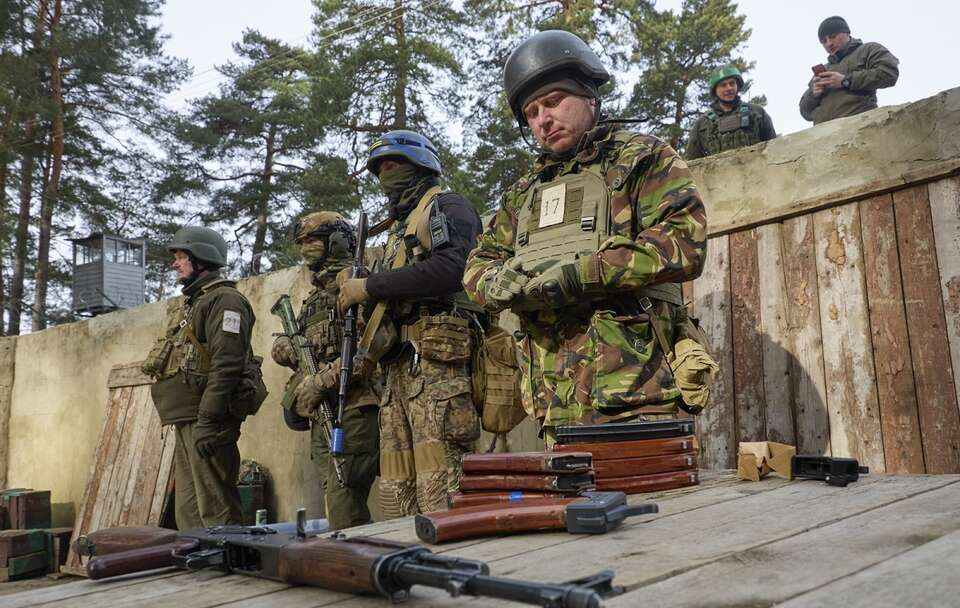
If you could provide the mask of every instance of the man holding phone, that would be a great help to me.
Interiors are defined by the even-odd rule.
[[[817,124],[841,117],[850,116],[876,108],[877,104],[876,90],[893,86],[897,81],[899,74],[898,59],[881,44],[874,42],[863,43],[860,39],[852,38],[848,24],[842,17],[834,16],[826,19],[819,25],[818,38],[829,55],[827,64],[813,67],[814,76],[800,99],[800,113],[805,119]]]

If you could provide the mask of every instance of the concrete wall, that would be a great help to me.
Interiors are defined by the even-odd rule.
[[[771,142],[690,163],[708,205],[712,237],[869,196],[956,172],[960,166],[960,88],[912,104],[887,108],[828,123]],[[101,428],[107,396],[106,379],[111,366],[141,360],[158,334],[170,301],[122,311],[12,339],[0,339],[0,485],[51,489],[57,507],[55,525],[71,525],[74,505],[81,499]],[[263,367],[271,394],[259,415],[245,423],[240,445],[242,455],[265,464],[274,479],[272,513],[281,518],[287,518],[297,506],[304,505],[313,513],[319,513],[322,497],[308,457],[308,434],[287,431],[277,408],[288,373],[269,362]],[[298,303],[309,288],[306,274],[295,268],[243,280],[238,287],[250,298],[258,317],[254,338],[254,351],[268,358],[273,333],[279,330],[279,321],[268,312],[278,295],[288,291]],[[534,449],[537,445],[533,423],[526,423],[510,435],[512,449]],[[9,419],[9,442],[5,441],[4,424]],[[9,416],[4,412],[9,397]]]

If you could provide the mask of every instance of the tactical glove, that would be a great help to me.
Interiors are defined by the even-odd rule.
[[[215,454],[219,445],[218,436],[221,429],[219,424],[208,418],[201,417],[195,424],[193,430],[193,437],[196,451],[201,457],[205,459],[209,458]]]
[[[560,308],[575,303],[583,293],[583,287],[579,275],[579,265],[575,262],[559,264],[554,264],[527,282],[523,291],[528,298],[541,301],[547,306],[553,308]]]
[[[298,369],[299,363],[298,355],[292,340],[287,336],[283,335],[277,337],[272,346],[271,353],[272,359],[279,365],[290,368],[295,371]]]
[[[369,295],[366,289],[366,279],[348,279],[342,283],[338,297],[338,305],[341,315],[345,314],[348,309],[357,304],[361,304],[365,302],[369,299]]]
[[[321,369],[315,374],[306,376],[301,380],[296,389],[296,395],[295,414],[308,419],[319,408],[321,404],[338,385],[339,379],[339,359],[335,367],[332,363]]]
[[[501,266],[490,276],[485,280],[483,293],[487,309],[493,312],[497,312],[510,307],[513,302],[522,292],[529,279],[523,272],[522,261],[518,258],[512,258]]]

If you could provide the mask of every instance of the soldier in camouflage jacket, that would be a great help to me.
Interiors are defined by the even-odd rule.
[[[520,344],[524,406],[540,423],[549,444],[556,426],[564,424],[592,424],[676,415],[679,391],[650,323],[657,323],[664,335],[672,336],[676,312],[682,305],[679,283],[699,276],[705,258],[707,234],[705,208],[685,163],[671,147],[656,138],[598,124],[599,102],[597,88],[610,78],[600,61],[584,42],[568,32],[546,31],[529,38],[507,60],[504,81],[511,107],[521,125],[528,125],[542,149],[531,173],[509,188],[498,211],[469,258],[463,284],[471,298],[490,312],[511,308],[519,314],[524,336]]]

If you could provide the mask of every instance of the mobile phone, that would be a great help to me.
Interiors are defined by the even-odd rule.
[[[817,64],[811,68],[815,76],[827,71],[827,67],[822,64]]]

